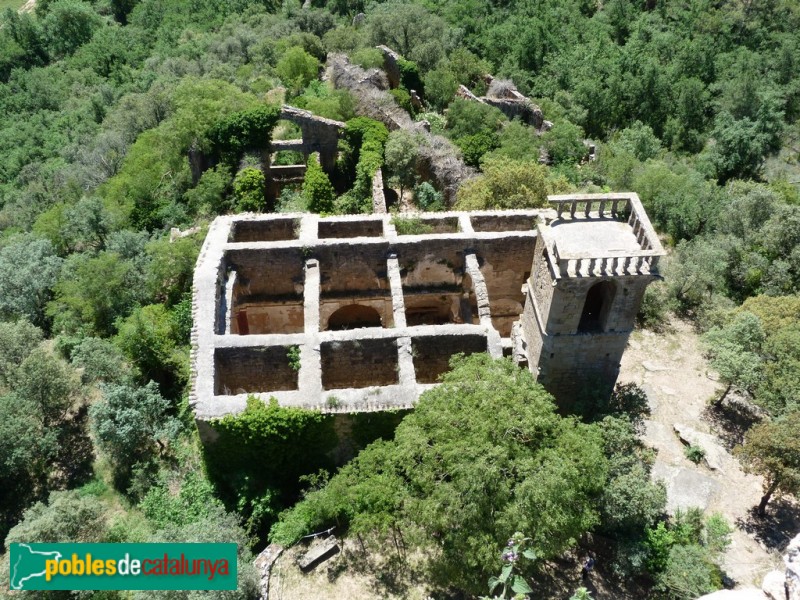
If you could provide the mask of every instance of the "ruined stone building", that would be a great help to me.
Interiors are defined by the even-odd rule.
[[[411,407],[448,367],[450,357],[457,353],[489,352],[493,357],[510,356],[533,371],[559,402],[566,405],[583,384],[610,389],[616,380],[620,361],[646,287],[658,274],[658,259],[664,252],[636,194],[605,194],[549,197],[552,208],[501,212],[431,213],[415,216],[415,235],[398,233],[408,229],[386,214],[322,218],[314,214],[236,215],[218,217],[211,225],[197,264],[194,282],[192,350],[192,405],[199,423],[244,410],[249,393],[265,399],[275,396],[282,405],[352,412]]]

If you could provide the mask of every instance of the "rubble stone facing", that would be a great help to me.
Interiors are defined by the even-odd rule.
[[[194,278],[191,403],[198,421],[205,422],[244,410],[249,393],[285,405],[341,413],[410,408],[424,391],[436,383],[454,354],[487,351],[494,357],[511,356],[532,370],[561,404],[569,404],[579,386],[592,378],[610,389],[616,380],[619,364],[646,285],[657,276],[657,258],[664,253],[635,194],[550,197],[554,209],[429,213],[400,217],[415,219],[413,234],[388,215],[327,217],[310,214],[282,215],[247,214],[219,217],[212,223],[199,257]],[[596,296],[597,284],[604,284],[605,296]]]

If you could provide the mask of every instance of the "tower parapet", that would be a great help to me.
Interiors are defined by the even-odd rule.
[[[659,277],[658,261],[665,253],[637,195],[632,193],[551,196],[547,199],[554,206],[557,217],[538,224],[531,275],[527,282],[525,306],[515,340],[516,355],[524,357],[539,380],[557,399],[562,406],[569,406],[578,395],[592,388],[602,394],[610,393],[617,379],[621,360],[647,285]]]

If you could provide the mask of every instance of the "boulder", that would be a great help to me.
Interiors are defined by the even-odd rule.
[[[713,470],[722,470],[727,456],[725,449],[719,444],[714,436],[706,433],[699,432],[685,425],[675,423],[673,428],[680,438],[683,443],[687,445],[700,447],[705,453],[704,460],[708,467]]]
[[[770,600],[786,600],[786,578],[784,573],[776,570],[767,574],[762,583],[762,590]]]

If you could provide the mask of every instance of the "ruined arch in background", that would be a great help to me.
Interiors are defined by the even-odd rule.
[[[338,309],[329,317],[326,330],[333,331],[345,330],[369,327],[382,327],[382,323],[380,313],[374,308],[358,304],[349,304]]]
[[[608,317],[616,294],[616,284],[612,281],[603,281],[593,285],[588,291],[578,326],[578,333],[585,333],[602,332],[606,330]]]

